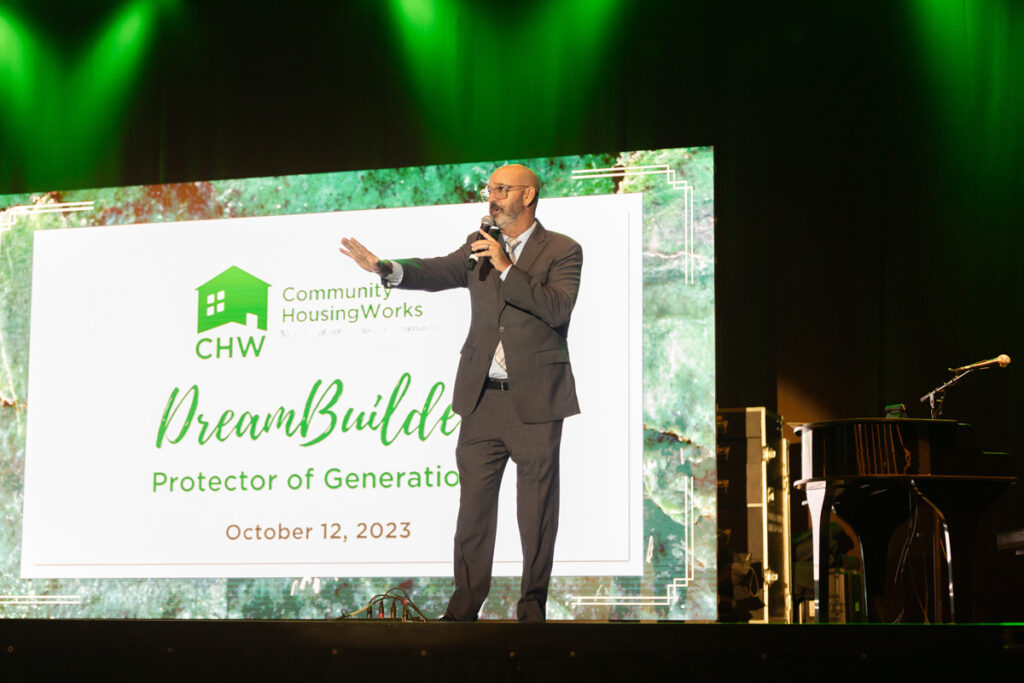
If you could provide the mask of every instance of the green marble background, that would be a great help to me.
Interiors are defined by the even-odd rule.
[[[451,580],[410,578],[178,579],[20,580],[22,487],[24,466],[33,233],[37,230],[474,202],[493,169],[502,163],[521,162],[536,170],[544,182],[542,197],[643,192],[644,550],[644,575],[639,577],[557,577],[552,580],[548,619],[673,619],[712,620],[716,619],[714,272],[713,150],[703,147],[364,171],[0,196],[0,208],[90,200],[96,203],[90,212],[16,215],[9,209],[0,215],[0,249],[0,395],[16,404],[0,409],[0,618],[70,618],[329,619],[357,611],[375,595],[401,585],[428,617],[442,613],[451,589]],[[495,578],[481,618],[513,618],[519,578]],[[595,179],[573,177],[572,170],[666,164],[690,191],[671,186],[668,173],[617,176]],[[604,596],[606,606],[573,607],[571,596]],[[694,241],[687,251],[683,223],[686,210],[692,210]],[[646,605],[629,606],[615,596],[644,597]],[[69,604],[27,604],[44,596]],[[89,401],[89,386],[81,386],[82,401]],[[689,279],[684,265],[694,264]],[[692,478],[694,495],[686,493]]]

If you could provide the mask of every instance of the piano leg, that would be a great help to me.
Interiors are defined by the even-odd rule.
[[[895,528],[903,522],[907,505],[907,491],[901,488],[893,489],[819,480],[805,483],[805,491],[811,516],[813,543],[816,609],[816,621],[821,624],[830,622],[829,604],[830,568],[830,525],[833,511],[852,526],[861,546],[861,568],[864,581],[866,603],[865,610],[869,621],[879,623],[892,620],[895,615],[887,613],[883,599],[886,583],[886,553],[888,542]]]
[[[837,515],[851,525],[860,543],[862,567],[867,603],[867,614],[869,622],[882,623],[899,621],[901,607],[886,600],[887,588],[893,580],[887,569],[887,550],[894,533],[907,519],[911,506],[910,497],[912,492],[898,482],[849,482],[833,493],[833,505]]]
[[[813,561],[815,608],[815,619],[817,623],[827,623],[829,612],[829,530],[833,493],[833,486],[825,480],[806,482],[805,493],[811,518],[813,546]]]

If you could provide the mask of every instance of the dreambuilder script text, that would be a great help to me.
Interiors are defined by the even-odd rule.
[[[255,440],[272,431],[283,432],[286,436],[306,439],[299,445],[309,446],[319,443],[335,432],[370,430],[378,432],[381,443],[387,447],[402,435],[414,436],[423,442],[438,430],[445,436],[452,435],[460,421],[448,403],[436,418],[432,416],[442,399],[445,389],[444,382],[434,382],[419,408],[405,409],[402,404],[412,380],[408,372],[399,377],[382,412],[378,412],[383,395],[379,393],[370,411],[338,405],[343,393],[343,380],[335,379],[326,385],[319,379],[312,385],[302,412],[282,406],[271,412],[224,410],[216,417],[199,412],[199,387],[194,384],[183,392],[177,387],[171,391],[157,430],[156,446],[181,443],[191,432],[201,446],[215,440],[222,442],[234,438]]]

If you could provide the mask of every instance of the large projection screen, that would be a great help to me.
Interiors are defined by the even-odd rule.
[[[568,339],[582,412],[565,422],[561,449],[561,514],[548,619],[716,619],[713,154],[709,147],[0,196],[0,617],[54,618],[334,619],[357,611],[375,595],[400,586],[426,615],[440,615],[452,589],[451,558],[459,479],[453,456],[460,418],[450,410],[453,376],[470,318],[466,291],[390,291],[338,252],[340,238],[352,235],[384,258],[442,255],[460,246],[488,212],[478,193],[498,165],[515,161],[537,170],[543,184],[537,219],[583,246],[585,266]],[[508,463],[502,488],[491,595],[481,618],[514,618],[522,556],[515,522],[515,464]]]

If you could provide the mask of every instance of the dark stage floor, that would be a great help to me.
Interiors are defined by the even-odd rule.
[[[1019,681],[1024,673],[1024,625],[736,625],[732,624],[561,622],[522,625],[510,622],[450,623],[263,621],[98,621],[0,620],[0,680],[80,679],[84,678],[149,680],[328,679],[406,678],[491,681],[508,680],[682,680],[697,676],[723,680],[745,680],[747,676],[797,679],[862,680],[866,674],[949,680],[954,676],[1004,675]]]

